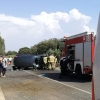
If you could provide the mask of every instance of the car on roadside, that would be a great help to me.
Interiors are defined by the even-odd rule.
[[[26,54],[28,55],[24,54],[22,55],[16,55],[18,56],[14,57],[13,62],[14,66],[12,66],[12,68],[13,70],[20,69],[18,70],[23,69],[29,69],[30,68],[35,70],[40,67],[39,64],[40,61],[38,60],[40,60],[38,56],[36,55],[32,55]]]

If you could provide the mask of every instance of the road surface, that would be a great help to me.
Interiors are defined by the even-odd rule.
[[[0,100],[91,100],[91,76],[89,76],[83,80],[79,81],[76,77],[77,76],[73,75],[70,77],[63,77],[63,79],[58,79],[60,71],[58,68],[55,71],[41,70],[34,71],[30,70],[21,70],[13,71],[9,70],[12,68],[9,66],[8,65],[7,76],[8,77],[3,78],[2,76],[0,79]]]

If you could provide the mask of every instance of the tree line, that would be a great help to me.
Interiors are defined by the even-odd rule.
[[[5,53],[5,43],[4,39],[0,36],[0,55],[4,55]]]
[[[53,53],[56,57],[57,55],[58,60],[59,59],[61,51],[61,50],[63,47],[63,42],[62,44],[61,39],[53,38],[54,39],[44,40],[42,41],[37,44],[34,44],[36,45],[29,47],[31,48],[25,47],[20,48],[18,52],[14,51],[10,51],[6,52],[6,55],[22,54],[39,54],[50,55],[48,54]]]

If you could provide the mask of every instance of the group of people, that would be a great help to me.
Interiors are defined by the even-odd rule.
[[[6,76],[7,64],[7,58],[6,60],[5,56],[1,56],[0,59],[0,77],[6,77],[5,74]]]
[[[43,63],[44,61],[43,69],[54,70],[57,63],[57,59],[55,55],[54,57],[54,54],[51,54],[48,56],[43,57]]]

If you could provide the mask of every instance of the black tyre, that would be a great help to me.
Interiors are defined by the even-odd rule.
[[[12,69],[15,70],[16,70],[16,66],[12,66]]]
[[[18,67],[19,70],[22,68]]]
[[[76,66],[76,70],[75,71],[77,75],[78,80],[79,79],[83,79],[82,70],[81,69],[81,65],[79,64],[77,65]]]
[[[24,70],[28,70],[30,68],[26,67],[25,66]],[[20,71],[20,68],[19,69]]]

